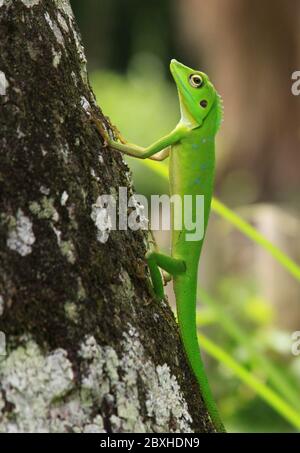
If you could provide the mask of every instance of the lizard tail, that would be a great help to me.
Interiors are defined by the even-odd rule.
[[[197,280],[197,275],[188,277],[186,274],[178,275],[174,280],[174,289],[176,297],[177,313],[180,332],[185,351],[190,365],[197,379],[202,397],[212,421],[218,432],[226,432],[222,422],[208,382],[200,352],[197,336],[196,317],[196,302]]]

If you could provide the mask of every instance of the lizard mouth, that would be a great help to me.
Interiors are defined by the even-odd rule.
[[[181,68],[189,69],[184,65],[176,60],[177,59],[172,59],[170,63],[170,70],[176,84],[179,89],[183,92],[185,97],[189,98],[192,103],[192,97],[190,93],[187,89],[180,76],[179,77],[178,69]]]

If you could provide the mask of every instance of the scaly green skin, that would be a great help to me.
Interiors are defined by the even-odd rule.
[[[175,129],[169,134],[145,149],[131,144],[120,143],[110,139],[99,122],[96,123],[101,133],[105,136],[109,146],[131,156],[144,159],[149,158],[161,161],[170,155],[169,169],[170,187],[170,193],[181,197],[184,213],[184,195],[191,195],[193,210],[196,208],[196,195],[204,195],[204,235],[206,230],[210,209],[214,178],[215,156],[215,136],[220,126],[222,115],[222,109],[220,97],[205,74],[187,67],[173,59],[170,65],[170,69],[177,86],[181,112],[181,119]],[[183,228],[179,231],[172,228],[172,257],[156,252],[147,253],[147,258],[154,289],[159,298],[164,298],[162,277],[159,268],[163,269],[173,276],[179,327],[185,350],[191,367],[196,377],[208,411],[214,424],[218,431],[225,431],[219,415],[206,376],[198,345],[196,322],[196,301],[198,265],[204,238],[196,241],[188,241],[185,235],[193,233]],[[173,226],[176,221],[175,215],[177,211],[173,209]]]

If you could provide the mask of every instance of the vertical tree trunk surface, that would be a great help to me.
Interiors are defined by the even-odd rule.
[[[168,305],[156,302],[152,297],[144,258],[147,240],[144,231],[110,231],[110,224],[98,197],[103,194],[116,194],[120,185],[132,192],[129,172],[120,155],[102,147],[100,138],[87,114],[88,105],[101,116],[88,83],[85,56],[69,3],[65,0],[0,0],[0,330],[6,339],[6,355],[0,356],[0,432],[169,432],[214,431],[199,394],[198,387],[187,365],[174,318]]]

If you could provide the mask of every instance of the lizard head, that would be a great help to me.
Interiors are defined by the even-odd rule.
[[[178,90],[182,119],[184,121],[191,122],[200,127],[208,116],[210,116],[209,113],[215,111],[216,133],[219,128],[222,120],[223,114],[222,100],[207,75],[202,72],[194,70],[186,66],[174,59],[172,59],[170,65],[170,69],[176,84]]]

